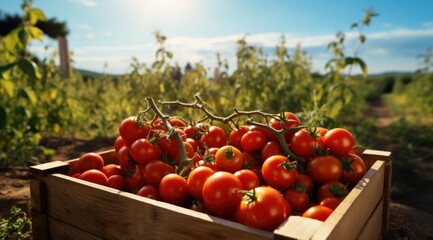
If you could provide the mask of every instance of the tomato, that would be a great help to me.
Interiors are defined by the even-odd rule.
[[[304,212],[302,216],[305,217],[315,219],[320,221],[324,221],[332,214],[333,210],[327,207],[318,205],[316,205],[309,208]]]
[[[262,163],[262,161],[258,152],[253,152],[243,151],[242,153],[244,161],[244,165],[243,168],[248,169],[249,169],[253,168],[257,166],[261,167]]]
[[[309,209],[310,200],[308,194],[304,191],[299,191],[295,189],[288,189],[284,191],[283,196],[285,199],[290,205],[292,210],[299,212],[304,212],[308,207]]]
[[[78,173],[79,175],[81,172],[79,162],[80,161],[71,161],[73,162],[69,162],[69,170],[68,175],[70,176],[74,175]]]
[[[188,139],[189,138],[190,138],[196,141],[199,141],[201,137],[202,133],[200,131],[196,126],[192,126],[190,125],[183,129]]]
[[[187,127],[187,123],[182,120],[178,118],[169,118],[168,120],[167,118],[168,124],[169,122],[171,126],[176,128],[180,128],[182,129],[186,127]]]
[[[130,157],[130,151],[128,146],[124,146],[122,147],[121,147],[117,155],[117,160],[118,158],[119,165],[122,171],[127,171],[133,167],[136,162]]]
[[[93,169],[99,170],[101,171],[104,166],[104,160],[99,154],[91,152],[87,153],[86,153],[80,156],[79,160],[78,160],[81,173],[82,172],[84,172],[88,170]]]
[[[261,157],[262,161],[264,161],[268,158],[275,155],[283,155],[282,152],[282,148],[280,144],[278,142],[274,141],[270,141],[265,144],[265,145],[261,150]]]
[[[342,201],[340,198],[331,197],[327,197],[320,201],[319,205],[327,207],[333,210],[335,210]]]
[[[255,172],[251,170],[246,169],[242,169],[235,172],[234,175],[241,181],[243,190],[250,190],[259,186],[260,185],[260,181],[259,178]]]
[[[299,129],[293,136],[291,140],[290,145],[291,149],[294,154],[304,158],[310,158],[316,156],[316,154],[319,148],[323,148],[323,141],[321,137],[317,132],[316,130],[304,129]]]
[[[282,190],[289,188],[294,183],[297,171],[296,170],[296,165],[290,162],[285,156],[275,155],[270,157],[263,163],[262,170],[262,176],[266,183],[273,187],[277,189]]]
[[[319,202],[328,197],[342,198],[345,197],[348,193],[348,191],[346,187],[343,183],[336,181],[331,181],[333,182],[328,182],[321,185],[320,186],[317,191],[317,198]]]
[[[329,149],[329,151],[332,155],[339,156],[344,156],[353,149],[355,142],[353,135],[347,130],[342,128],[335,128],[330,130],[324,135],[323,140],[325,148]]]
[[[242,154],[236,147],[228,145],[227,145],[218,149],[215,155],[215,159],[216,163],[220,168],[221,170],[226,171],[233,173],[241,169],[244,163],[243,155]]]
[[[265,145],[267,141],[267,140],[264,134],[258,131],[248,131],[248,132],[244,134],[241,138],[241,144],[244,151],[257,151],[263,148]]]
[[[197,141],[192,138],[188,138],[190,137],[186,138],[185,142],[189,143],[192,147],[193,151],[195,151],[195,152],[199,150],[199,145],[198,141]]]
[[[163,136],[159,139],[158,144],[160,146],[163,153],[167,153],[169,159],[173,161],[178,163],[180,159],[179,158],[179,146],[176,140],[175,139],[174,135],[170,136],[171,135],[165,135],[167,136]],[[179,136],[180,136],[182,141],[186,141],[186,135],[183,131],[179,129],[175,129],[175,130]]]
[[[292,128],[297,127],[301,125],[300,121],[296,114],[289,112],[284,112],[284,116],[286,116],[282,119],[279,118],[281,117],[276,118],[272,118],[269,122],[269,126],[277,130],[283,130],[283,124],[285,128]],[[295,134],[296,130],[290,130],[284,133],[286,143],[290,143],[291,141],[292,136]]]
[[[268,129],[266,129],[266,128],[254,125],[248,127],[249,131],[258,131],[262,133],[266,137],[266,141],[278,141],[278,140],[274,133]]]
[[[329,130],[326,128],[321,127],[317,127],[316,130],[319,135],[319,136],[324,137],[324,136]]]
[[[265,186],[259,186],[250,191],[245,194],[237,208],[236,213],[236,220],[241,223],[246,225],[264,230],[271,231],[275,230],[287,217],[287,203],[279,191],[271,187]]]
[[[204,156],[200,161],[199,159],[195,165],[195,167],[204,166],[208,167],[214,170],[215,171],[219,171],[221,170],[219,166],[219,165],[216,164],[215,157],[214,155],[207,155],[209,156]]]
[[[183,205],[188,199],[190,197],[187,185],[187,181],[181,176],[177,174],[173,173],[170,173],[162,178],[159,187],[159,192],[162,200],[169,203],[177,205]]]
[[[203,186],[202,193],[203,199],[206,206],[209,210],[215,214],[224,215],[228,215],[234,213],[241,200],[238,192],[242,188],[242,184],[240,180],[235,176],[231,173],[222,171],[215,173],[209,177],[208,177]]]
[[[158,189],[152,185],[145,185],[138,190],[136,194],[140,196],[156,200],[161,200],[161,198]]]
[[[248,132],[248,126],[244,126],[246,125],[242,126],[241,126],[232,130],[229,135],[229,139],[230,145],[231,145],[237,148],[241,151],[243,151],[243,149],[241,143],[241,139],[244,134]]]
[[[122,172],[119,165],[113,164],[108,164],[103,167],[102,171],[107,177],[108,178],[113,175],[121,175],[122,173]]]
[[[115,141],[114,144],[114,148],[116,152],[117,153],[120,149],[121,147],[126,146],[126,143],[121,136],[118,136]]]
[[[175,168],[172,166],[160,160],[151,160],[143,167],[142,171],[142,175],[145,180],[146,184],[151,185],[157,188],[159,185],[162,178],[166,175],[175,172]]]
[[[187,180],[187,184],[188,190],[191,196],[196,199],[199,200],[203,198],[202,195],[202,191],[204,183],[208,177],[215,173],[216,172],[212,169],[208,167],[204,166],[200,166],[200,167],[195,168],[191,171]]]
[[[210,126],[207,132],[203,134],[201,138],[200,139],[200,145],[202,146],[206,145],[208,148],[217,147],[221,147],[225,145],[226,145],[226,138],[227,138],[226,134],[223,129],[217,126]]]
[[[130,145],[136,140],[140,138],[146,138],[148,135],[150,131],[150,126],[146,125],[141,126],[135,121],[135,117],[129,117],[125,119],[124,119],[119,126],[119,133],[121,137],[122,137],[126,144]]]
[[[313,192],[314,184],[313,180],[307,175],[299,173],[297,173],[295,178],[294,187],[297,188],[303,188],[307,194],[311,194]]]
[[[80,174],[79,179],[94,183],[102,185],[106,185],[107,183],[107,178],[103,172],[99,170],[94,169],[90,169]]]
[[[364,162],[358,155],[354,154],[349,154],[344,158],[339,158],[342,162],[343,170],[343,174],[340,180],[343,183],[347,183],[351,187],[355,186],[363,177],[366,173],[366,167]]]
[[[318,183],[322,183],[332,181],[337,181],[342,175],[343,171],[341,162],[335,157],[331,155],[325,156],[318,156],[313,158],[308,161],[307,168],[308,175],[312,178],[314,182]]]
[[[127,185],[126,183],[126,179],[121,175],[115,174],[108,177],[106,186],[117,189],[118,190],[125,190]]]
[[[191,203],[191,204],[189,208],[195,211],[200,212],[207,214],[212,214],[206,207],[203,201],[204,200],[193,200]]]
[[[158,145],[151,143],[148,139],[142,138],[140,138],[133,142],[131,146],[130,147],[130,155],[134,161],[135,160],[138,163],[144,164],[151,160],[160,159],[162,153],[161,149]]]
[[[126,177],[127,189],[127,190],[131,192],[135,192],[143,186],[145,185],[145,180],[142,173],[142,166],[138,165],[134,165],[128,172]]]

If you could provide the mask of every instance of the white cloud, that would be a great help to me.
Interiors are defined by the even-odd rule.
[[[369,34],[367,35],[367,39],[390,39],[403,38],[422,37],[426,37],[433,36],[433,28],[423,29],[414,29],[400,28],[390,31],[378,32]]]
[[[97,1],[91,0],[67,0],[70,2],[79,3],[89,7],[95,7],[97,5],[96,2]]]
[[[94,39],[96,35],[94,34],[96,33],[88,33],[84,36],[89,39]]]
[[[107,31],[102,34],[107,37],[111,37],[113,35],[112,32]]]
[[[425,22],[424,21],[423,26],[429,28],[433,27],[433,21],[427,21],[429,22]]]
[[[378,48],[374,49],[371,49],[367,51],[366,50],[366,55],[377,56],[389,56],[390,52],[390,50],[386,48]]]
[[[78,24],[77,26],[79,29],[88,30],[92,29],[90,25],[86,24]]]

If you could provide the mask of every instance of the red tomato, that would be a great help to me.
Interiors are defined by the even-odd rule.
[[[115,141],[114,144],[114,148],[116,152],[117,153],[120,149],[121,147],[126,146],[126,143],[121,136],[118,136]]]
[[[140,196],[156,200],[161,200],[161,198],[159,192],[157,188],[151,185],[145,185],[138,190],[136,194]]]
[[[215,171],[219,171],[221,170],[219,166],[216,164],[215,157],[214,155],[207,155],[209,156],[205,156],[201,159],[196,162],[195,167],[204,166],[208,167],[214,170]]]
[[[278,140],[274,133],[267,129],[266,128],[254,125],[250,126],[249,127],[249,131],[258,131],[262,133],[263,133],[266,138],[266,141],[278,141]]]
[[[90,169],[82,173],[79,177],[79,179],[94,183],[98,184],[103,185],[105,186],[107,183],[107,178],[103,172],[99,170],[94,169]]]
[[[312,178],[314,182],[318,183],[322,183],[332,181],[337,181],[342,175],[343,171],[341,162],[335,157],[331,155],[326,156],[318,156],[313,158],[308,161],[307,168],[308,175]]]
[[[341,202],[342,200],[338,198],[332,197],[329,197],[325,198],[321,201],[320,201],[319,205],[327,207],[333,210],[335,210]]]
[[[355,142],[353,135],[347,130],[342,128],[335,128],[330,130],[324,135],[323,140],[325,148],[329,149],[329,151],[332,155],[339,156],[344,156],[352,150],[354,146]]]
[[[80,174],[81,172],[80,168],[79,161],[71,161],[73,162],[69,162],[69,170],[68,175],[70,176],[74,175],[78,173]]]
[[[207,132],[201,136],[200,141],[200,145],[202,146],[207,145],[208,148],[217,147],[221,147],[225,145],[226,145],[226,138],[227,138],[226,134],[223,129],[217,126],[210,126]]]
[[[282,152],[282,148],[280,144],[278,142],[274,141],[270,141],[265,144],[265,145],[261,150],[261,157],[262,161],[264,161],[268,158],[275,155],[283,155]]]
[[[183,129],[183,128],[187,127],[187,123],[186,123],[182,120],[178,118],[170,118],[166,121],[168,121],[172,127],[179,128]]]
[[[266,183],[275,188],[281,190],[287,189],[287,188],[291,187],[295,180],[296,174],[297,173],[296,169],[296,165],[293,165],[286,157],[278,155],[273,155],[275,156],[270,157],[263,163],[262,170],[262,175]]]
[[[109,177],[108,177],[106,186],[120,190],[125,190],[126,188],[126,179],[121,175],[114,174]]]
[[[320,221],[324,221],[332,214],[333,210],[327,207],[318,205],[316,205],[309,208],[304,212],[302,216],[305,217],[315,219]]]
[[[199,144],[197,140],[195,140],[192,138],[186,138],[185,142],[189,143],[192,147],[195,152],[199,150],[198,147],[199,149]]]
[[[129,117],[125,119],[124,119],[119,126],[119,133],[121,137],[122,137],[126,144],[130,145],[136,140],[140,138],[146,138],[148,135],[150,131],[150,127],[147,125],[140,126],[135,120],[135,117]]]
[[[343,174],[340,180],[343,183],[347,183],[351,187],[355,186],[363,177],[366,173],[366,167],[364,162],[358,155],[354,154],[349,154],[344,158],[340,158],[342,161],[343,170]]]
[[[264,134],[258,131],[248,131],[248,132],[244,134],[241,138],[241,144],[244,151],[257,151],[262,149],[266,144],[267,139],[266,138]]]
[[[145,180],[142,173],[142,166],[138,165],[136,165],[130,169],[128,173],[128,176],[126,176],[127,190],[131,192],[135,192],[143,186],[145,185]]]
[[[304,158],[310,158],[316,156],[316,154],[319,148],[323,148],[323,141],[319,134],[314,130],[303,129],[299,129],[293,136],[290,143],[290,146],[294,154]]]
[[[119,151],[117,155],[117,160],[118,158],[119,165],[122,171],[127,171],[133,167],[136,162],[130,157],[130,151],[128,146],[123,146]]]
[[[242,154],[236,147],[228,145],[227,145],[218,149],[215,155],[215,159],[216,163],[220,168],[221,170],[226,171],[233,173],[241,169],[244,163],[243,155]]]
[[[175,172],[175,168],[172,166],[160,160],[152,160],[145,165],[142,170],[142,174],[144,179],[145,179],[146,184],[151,185],[157,188],[158,188],[161,180],[164,176]]]
[[[237,208],[236,213],[237,221],[246,225],[264,230],[271,231],[275,230],[288,216],[287,215],[286,202],[279,191],[271,187],[265,186],[259,186],[245,194]]]
[[[119,165],[113,164],[108,164],[103,167],[102,171],[107,177],[108,178],[113,175],[122,175],[122,172]]]
[[[95,153],[86,153],[82,155],[81,155],[78,161],[79,163],[80,171],[83,172],[92,169],[100,170],[101,171],[104,166],[104,160],[99,154]]]
[[[258,166],[261,167],[262,163],[262,161],[258,152],[253,152],[243,151],[242,153],[244,161],[244,165],[243,168],[247,169],[251,169]]]
[[[295,178],[294,187],[300,189],[298,188],[303,188],[307,194],[311,194],[313,192],[314,184],[313,180],[307,175],[299,173],[297,173]]]
[[[191,171],[187,180],[187,184],[188,190],[191,196],[196,199],[199,200],[203,198],[202,195],[202,191],[204,183],[208,177],[215,173],[216,172],[212,169],[208,167],[204,166],[200,166],[200,167],[195,168]]]
[[[191,209],[195,211],[200,212],[207,214],[212,214],[206,207],[203,201],[201,200],[194,200],[191,202],[190,209]]]
[[[283,194],[284,197],[290,205],[292,210],[299,212],[304,212],[305,210],[309,208],[309,206],[310,202],[308,194],[304,191],[297,191],[294,189],[287,189]]]
[[[168,156],[170,160],[178,163],[180,161],[179,156],[179,146],[174,136],[166,135],[167,136],[163,136],[159,139],[158,144],[160,147],[163,153],[167,153]],[[186,141],[186,135],[183,131],[179,129],[175,129],[175,130],[179,136],[180,136],[182,141]],[[192,147],[191,148],[193,151]]]
[[[242,151],[243,151],[243,149],[241,143],[241,139],[244,134],[248,132],[248,126],[244,126],[246,125],[242,126],[241,126],[232,130],[229,135],[229,139],[230,145],[234,146],[235,147]]]
[[[199,141],[201,137],[202,133],[201,134],[200,129],[195,126],[186,126],[188,127],[184,128],[184,131],[188,139],[189,138],[190,138],[196,141]]]
[[[321,127],[317,127],[316,130],[321,137],[325,137],[324,136],[329,130],[326,128]]]
[[[259,178],[255,172],[251,170],[246,169],[242,169],[235,172],[234,175],[241,181],[243,190],[251,190],[259,186],[260,185],[260,181]]]
[[[273,128],[277,130],[279,130],[283,129],[283,125],[287,128],[292,128],[297,127],[301,125],[299,118],[294,113],[288,112],[284,112],[285,119],[273,118],[270,120],[268,125]],[[292,136],[295,134],[296,130],[291,130],[284,133],[286,143],[290,143],[291,141]]]
[[[160,159],[161,157],[162,152],[160,147],[156,144],[152,144],[149,140],[144,138],[140,138],[133,142],[131,146],[130,147],[130,155],[134,161],[135,160],[138,163],[144,164],[151,160]]]
[[[174,173],[170,173],[162,178],[159,187],[159,192],[162,200],[166,202],[180,206],[186,202],[190,196],[188,191],[187,182],[183,177],[179,175]]]
[[[328,182],[323,184],[318,188],[317,193],[317,198],[319,202],[328,197],[342,198],[346,196],[348,193],[348,191],[346,187],[343,183],[335,181],[331,181],[333,182]]]
[[[231,173],[222,171],[215,173],[208,178],[205,182],[203,186],[202,193],[203,199],[206,206],[209,210],[215,214],[224,215],[228,215],[234,213],[241,200],[241,199],[238,193],[241,188],[242,190],[242,184],[240,180],[235,176]]]

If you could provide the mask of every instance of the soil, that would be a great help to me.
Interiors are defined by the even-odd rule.
[[[393,179],[403,179],[408,181],[409,186],[414,186],[425,191],[416,191],[416,194],[405,194],[393,196],[390,206],[390,213],[389,232],[383,239],[433,239],[433,208],[431,204],[433,201],[433,192],[428,190],[433,182],[433,177],[428,175],[423,175],[421,183],[417,182],[415,185],[411,185],[410,181],[415,181],[413,177],[414,171],[401,168],[397,163],[393,168]],[[26,213],[30,215],[30,202],[29,175],[28,168],[18,167],[0,170],[0,219],[7,216],[10,208],[14,205],[23,209]],[[79,139],[67,137],[52,137],[43,140],[41,144],[56,150],[56,154],[51,160],[61,160],[77,158],[83,153],[92,151],[96,152],[111,149],[115,140],[111,138],[97,138],[90,140]],[[370,109],[368,111],[371,118],[376,120],[372,131],[389,131],[390,125],[399,119],[379,99],[375,99],[371,103]],[[394,149],[398,154],[398,146],[390,146],[386,144],[386,139],[372,139],[384,145],[378,145],[378,149],[393,151],[393,162],[399,161],[398,156],[394,153]],[[433,169],[433,162],[422,162],[421,168]],[[429,171],[431,176],[433,171]],[[406,193],[414,193],[410,191]]]

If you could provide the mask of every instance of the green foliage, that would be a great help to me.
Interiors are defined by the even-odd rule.
[[[15,239],[19,240],[24,239],[29,239],[31,235],[31,231],[32,225],[30,218],[27,217],[25,212],[21,211],[21,209],[14,206],[10,209],[10,213],[8,217],[0,220],[0,239]]]

